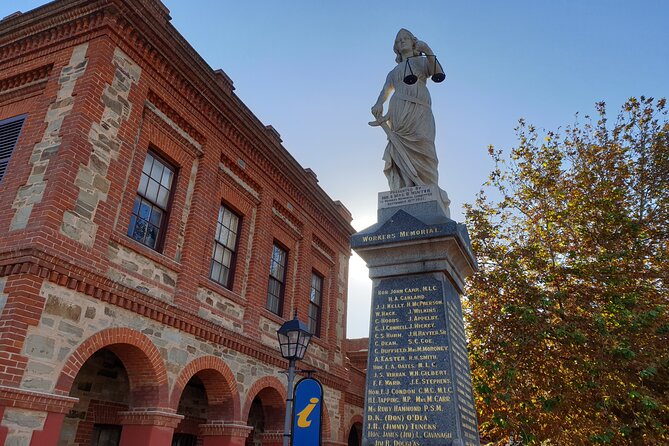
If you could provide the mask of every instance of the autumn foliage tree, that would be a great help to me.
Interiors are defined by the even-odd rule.
[[[597,104],[598,115],[559,132],[541,132],[521,120],[518,129],[518,145],[507,153],[489,148],[496,165],[485,190],[478,195],[476,203],[467,207],[467,222],[481,269],[470,281],[466,303],[473,377],[482,437],[496,444],[505,444],[513,437],[518,444],[537,445],[592,444],[643,445],[669,444],[669,126],[664,100],[630,99],[613,121],[608,119],[604,103]]]

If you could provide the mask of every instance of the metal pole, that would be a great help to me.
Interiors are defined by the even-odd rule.
[[[289,366],[287,376],[288,380],[287,387],[288,392],[286,402],[286,408],[284,428],[283,441],[283,446],[290,446],[291,432],[292,427],[291,424],[291,420],[293,400],[293,386],[295,374],[295,359],[291,359],[289,362]]]

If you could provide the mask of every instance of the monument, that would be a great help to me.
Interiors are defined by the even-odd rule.
[[[389,139],[383,158],[390,191],[379,193],[377,224],[353,235],[351,241],[353,249],[366,261],[373,284],[363,437],[363,446],[428,446],[433,445],[480,446],[460,297],[464,291],[464,279],[478,269],[465,226],[450,219],[448,196],[438,185],[437,160],[435,145],[435,125],[426,83],[429,76],[438,83],[444,79],[443,69],[429,46],[403,28],[397,35],[394,46],[398,64],[389,74],[372,112],[376,119],[370,125],[381,127]],[[387,114],[383,115],[383,106],[391,94]]]

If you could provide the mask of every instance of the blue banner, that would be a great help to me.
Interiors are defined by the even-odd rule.
[[[321,383],[317,380],[313,378],[304,378],[297,383],[294,393],[292,440],[292,446],[321,446],[322,412],[322,405],[323,391]]]

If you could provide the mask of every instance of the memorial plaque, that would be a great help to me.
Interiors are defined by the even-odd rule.
[[[363,443],[369,446],[423,446],[456,444],[479,445],[465,340],[458,293],[442,273],[381,279],[373,292],[370,328],[370,347],[367,374],[365,416]]]
[[[382,192],[378,196],[378,205],[379,209],[385,209],[383,208],[405,206],[440,199],[440,194],[439,189],[435,186],[415,186],[413,187],[400,189],[398,190]]]

